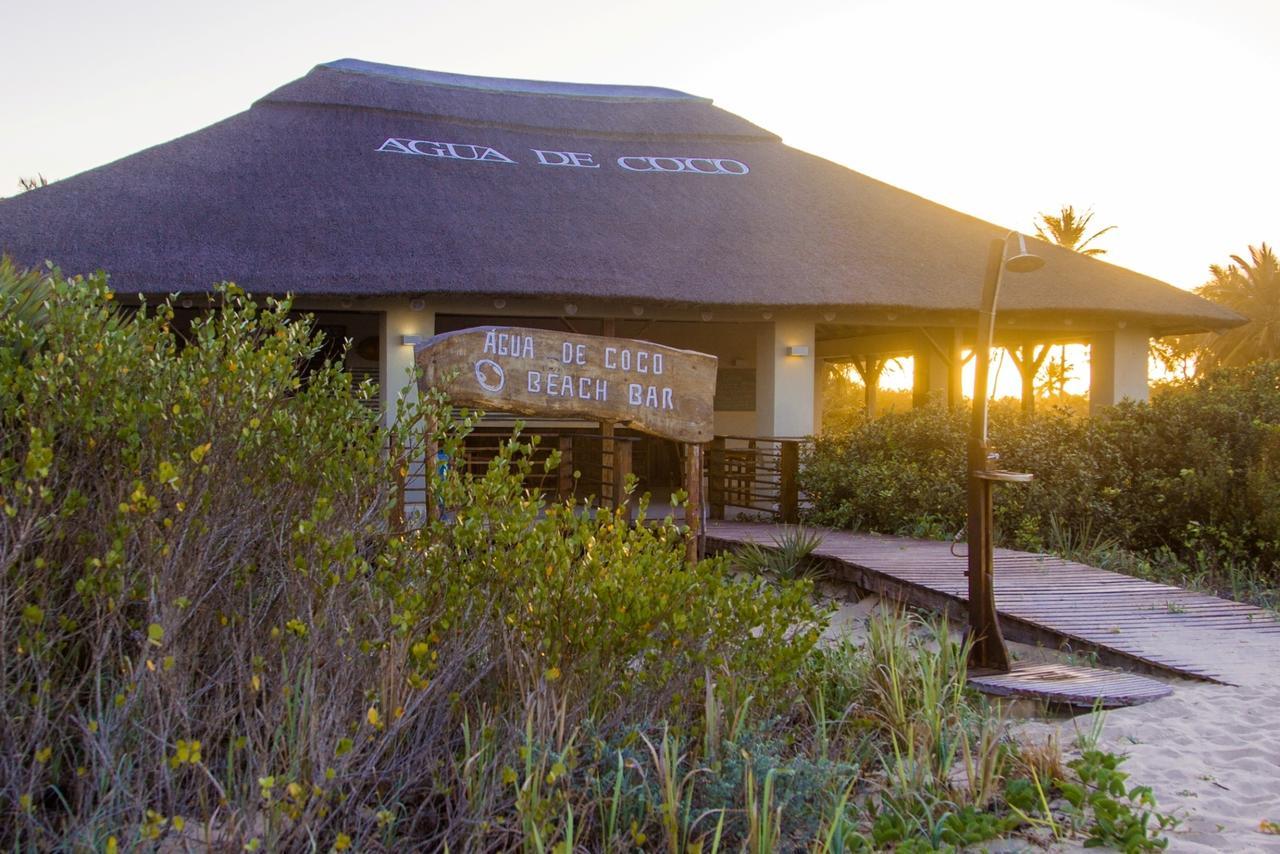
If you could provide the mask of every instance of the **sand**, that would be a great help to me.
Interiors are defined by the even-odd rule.
[[[1280,836],[1261,833],[1262,822],[1280,823],[1280,636],[1248,631],[1222,631],[1214,633],[1188,633],[1179,639],[1178,658],[1207,662],[1233,684],[1221,685],[1185,680],[1164,680],[1174,688],[1172,696],[1149,704],[1105,712],[1100,747],[1127,757],[1122,769],[1131,774],[1129,784],[1151,785],[1160,811],[1178,817],[1182,823],[1169,833],[1169,852],[1280,852]],[[1055,730],[1065,751],[1071,754],[1078,732],[1088,733],[1094,723],[1092,714],[1069,719],[1028,718],[1013,725],[1017,737],[1041,742]],[[839,602],[824,638],[844,637],[860,641],[867,616],[886,606],[871,597],[856,602]],[[1011,643],[1015,657],[1042,658],[1050,653]],[[1062,848],[1078,849],[1077,843]]]
[[[1127,756],[1123,769],[1131,774],[1130,783],[1152,786],[1160,811],[1180,817],[1181,825],[1169,833],[1169,852],[1280,852],[1280,836],[1261,833],[1260,826],[1264,821],[1280,823],[1280,636],[1242,631],[1225,631],[1209,634],[1188,634],[1180,639],[1181,653],[1187,660],[1208,661],[1234,686],[1168,679],[1175,692],[1170,697],[1147,704],[1105,713],[1100,747]],[[1076,730],[1087,732],[1093,723],[1091,714],[1066,721],[1028,721],[1018,727],[1022,734],[1041,740],[1047,731],[1058,729],[1064,748],[1074,743]]]

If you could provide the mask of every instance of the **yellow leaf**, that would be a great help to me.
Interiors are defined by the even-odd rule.
[[[334,844],[334,850],[339,852],[348,850],[351,845],[351,839],[349,835],[339,832]]]
[[[380,726],[380,717],[376,707],[372,706],[368,710],[366,716],[368,723],[376,728]]]

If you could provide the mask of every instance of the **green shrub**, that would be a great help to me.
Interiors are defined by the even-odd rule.
[[[233,286],[224,287],[182,340],[172,332],[170,306],[120,310],[101,275],[69,280],[55,272],[23,280],[39,287],[38,311],[0,315],[0,616],[5,655],[0,666],[0,796],[14,819],[0,834],[8,847],[127,846],[163,837],[230,847],[372,844],[396,838],[432,845],[522,838],[518,826],[492,824],[522,816],[536,827],[549,803],[504,782],[508,770],[553,755],[542,777],[574,758],[573,738],[585,726],[613,734],[662,719],[694,732],[708,673],[726,671],[764,714],[793,703],[780,688],[793,678],[817,635],[807,584],[732,578],[719,560],[687,565],[681,533],[670,523],[632,527],[615,514],[545,504],[522,487],[528,447],[512,442],[479,478],[451,469],[434,486],[448,517],[407,535],[392,534],[389,442],[404,442],[426,422],[447,452],[455,453],[472,420],[455,420],[445,402],[431,395],[389,436],[336,365],[299,375],[320,344],[285,300],[260,307]]]
[[[1034,473],[1033,482],[996,490],[997,537],[1004,544],[1022,549],[1059,551],[1100,560],[1117,548],[1147,559],[1147,570],[1175,563],[1229,592],[1242,586],[1232,580],[1243,573],[1274,589],[1280,581],[1280,362],[1212,372],[1194,381],[1164,388],[1148,403],[1125,402],[1095,418],[1080,418],[1058,409],[1024,418],[1011,407],[995,406],[989,432],[1003,468]],[[942,536],[964,529],[966,412],[930,408],[897,413],[820,437],[802,461],[802,487],[812,500],[808,521],[837,527],[920,536]]]
[[[320,343],[285,300],[258,306],[234,286],[223,286],[183,339],[172,333],[170,306],[119,309],[101,275],[69,280],[51,270],[14,289],[25,310],[0,315],[0,715],[0,796],[6,813],[0,843],[15,850],[215,847],[224,850],[630,850],[866,850],[874,837],[907,848],[973,842],[1016,825],[999,792],[1007,759],[1002,725],[964,688],[964,649],[940,629],[897,620],[875,622],[869,647],[818,651],[810,582],[734,576],[720,559],[687,564],[681,531],[669,521],[632,526],[618,513],[546,502],[524,488],[536,439],[509,441],[482,475],[447,465],[429,484],[442,517],[408,533],[397,531],[390,485],[403,456],[386,451],[427,433],[453,459],[475,418],[429,392],[391,432],[382,428],[335,364],[300,375]]]

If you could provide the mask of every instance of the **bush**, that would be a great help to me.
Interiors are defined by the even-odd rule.
[[[1124,403],[1095,418],[1080,418],[1058,409],[1025,418],[1010,407],[994,407],[990,433],[1002,467],[1036,474],[1034,482],[996,490],[997,536],[1005,544],[1023,549],[1097,552],[1099,543],[1114,545],[1146,557],[1148,567],[1175,562],[1224,574],[1244,564],[1273,588],[1280,580],[1276,567],[1280,551],[1280,363],[1262,363],[1243,368],[1219,370],[1191,382],[1165,388],[1148,403]],[[812,501],[808,519],[818,524],[891,533],[944,536],[964,528],[966,412],[927,408],[893,415],[821,437],[803,461],[802,484]]]
[[[168,837],[231,847],[338,847],[399,837],[427,845],[509,837],[491,821],[533,809],[502,779],[524,751],[559,749],[587,724],[609,735],[665,718],[690,731],[710,672],[734,672],[736,690],[756,697],[761,713],[792,702],[779,688],[794,676],[817,635],[807,582],[777,585],[729,576],[718,560],[686,565],[681,534],[671,523],[630,527],[617,515],[570,506],[548,507],[521,487],[527,446],[513,441],[481,478],[450,470],[434,485],[449,517],[408,535],[391,534],[391,460],[384,450],[428,422],[445,450],[455,452],[471,421],[454,419],[444,401],[430,396],[392,436],[380,428],[345,374],[332,364],[299,377],[320,344],[305,321],[291,320],[288,300],[258,306],[234,286],[223,287],[183,341],[173,333],[169,306],[119,310],[103,276],[66,280],[55,271],[32,279],[42,290],[43,313],[5,312],[0,319],[0,634],[6,653],[0,666],[0,795],[16,820],[0,833],[6,847],[105,847]]]
[[[15,850],[213,847],[227,850],[376,849],[527,850],[632,849],[866,850],[875,842],[920,847],[977,842],[1020,825],[999,788],[1015,755],[1000,725],[965,688],[964,650],[941,629],[890,618],[872,627],[870,648],[818,651],[810,582],[734,576],[719,559],[687,564],[680,531],[669,521],[631,526],[620,513],[546,503],[524,489],[535,440],[512,439],[478,477],[451,466],[431,474],[442,517],[413,532],[396,532],[391,484],[402,456],[386,451],[425,431],[453,459],[475,418],[429,393],[392,432],[382,429],[335,364],[306,370],[320,343],[282,300],[261,308],[229,284],[181,341],[172,332],[170,307],[116,309],[104,276],[67,280],[55,271],[21,280],[39,288],[38,310],[0,313],[0,680],[0,797],[11,820],[0,827],[0,843]]]

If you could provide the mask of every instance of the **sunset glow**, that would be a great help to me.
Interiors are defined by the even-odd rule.
[[[1101,241],[1109,260],[1187,288],[1204,281],[1208,266],[1273,235],[1280,171],[1269,168],[1277,127],[1273,88],[1280,71],[1273,35],[1280,30],[1280,4],[1259,0],[1183,2],[1085,0],[1071,5],[1016,2],[688,3],[446,3],[230,2],[217,5],[149,2],[103,4],[71,0],[52,4],[23,3],[6,10],[7,31],[45,36],[13,39],[6,45],[0,101],[10,131],[0,137],[0,194],[16,193],[18,177],[62,178],[189,132],[247,108],[259,95],[323,62],[344,56],[469,74],[666,86],[713,98],[718,104],[782,135],[785,141],[967,213],[1029,232],[1035,214],[1067,203],[1095,209],[1097,224],[1119,226]],[[47,38],[55,38],[66,61],[48,62]]]

